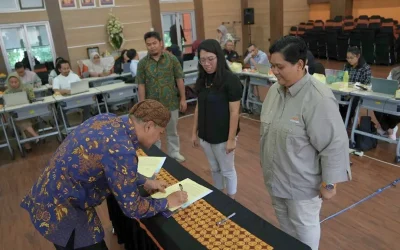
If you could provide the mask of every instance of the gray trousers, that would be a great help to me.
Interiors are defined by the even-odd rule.
[[[175,111],[171,111],[171,118],[166,128],[167,141],[167,145],[168,155],[172,157],[177,154],[180,153],[180,143],[179,136],[177,130],[178,121],[179,115],[179,110],[173,110]],[[161,149],[161,140],[160,140],[155,143],[157,147]]]
[[[204,151],[209,162],[213,179],[214,185],[217,189],[222,190],[226,187],[228,195],[232,195],[236,194],[237,190],[237,176],[234,163],[234,151],[226,155],[226,142],[218,144],[211,144],[201,139],[200,140],[200,144]]]
[[[321,232],[320,225],[320,219],[319,217],[322,204],[322,199],[318,197],[318,196],[309,200],[295,200],[287,199],[271,196],[272,202],[278,221],[279,221],[281,230],[294,237],[311,247],[314,250],[318,250]]]

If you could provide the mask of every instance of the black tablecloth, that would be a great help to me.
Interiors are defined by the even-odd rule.
[[[276,250],[296,249],[295,250],[311,249],[309,247],[270,224],[237,202],[233,200],[181,165],[171,158],[167,157],[163,167],[167,171],[178,180],[189,178],[198,183],[214,191],[203,199],[223,214],[227,216],[235,212],[236,214],[231,220],[252,234],[273,247]],[[169,250],[188,249],[193,250],[206,248],[202,245],[180,226],[172,217],[168,219],[160,215],[150,218],[140,220],[164,249]],[[146,250],[159,249],[141,227],[137,221],[124,216],[114,197],[109,197],[107,201],[111,220],[120,244],[125,244],[125,249],[130,250]],[[167,156],[156,147],[153,147],[145,153],[151,156]]]

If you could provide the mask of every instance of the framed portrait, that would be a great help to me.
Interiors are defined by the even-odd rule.
[[[77,5],[76,0],[59,0],[61,10],[62,9],[76,9],[77,7]]]
[[[94,0],[79,0],[80,2],[80,7],[83,8],[92,8],[96,7],[96,1]]]
[[[90,59],[90,55],[94,52],[96,52],[100,54],[100,52],[99,47],[90,47],[88,48],[87,49],[87,54],[89,59]]]
[[[101,7],[105,7],[114,6],[115,5],[114,0],[100,0],[99,3],[100,1],[100,5]]]

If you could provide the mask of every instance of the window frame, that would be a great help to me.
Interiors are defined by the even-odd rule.
[[[22,0],[18,0],[19,6],[18,6],[20,10],[24,11],[25,10],[45,10],[45,5],[44,0],[41,0],[42,5],[41,6],[40,8],[36,7],[26,7],[28,8],[22,7]]]
[[[0,13],[3,14],[11,13],[24,12],[41,11],[46,11],[46,7],[45,2],[46,1],[42,0],[43,8],[21,8],[21,4],[20,0],[9,0],[12,1],[15,3],[15,8],[13,9],[5,9],[0,7]]]

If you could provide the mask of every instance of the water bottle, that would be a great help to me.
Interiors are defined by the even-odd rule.
[[[343,78],[343,82],[349,82],[349,73],[350,72],[346,71],[345,70]]]

